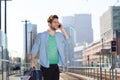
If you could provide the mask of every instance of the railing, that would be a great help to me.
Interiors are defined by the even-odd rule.
[[[9,65],[8,67],[7,65],[7,69],[6,68],[5,66],[4,68],[5,65],[3,64],[9,64],[10,61],[9,60],[1,59],[0,60],[0,80],[5,80],[6,79],[5,75],[7,75],[8,78],[9,74]],[[7,72],[6,70],[8,70]]]
[[[10,64],[6,67],[9,68],[9,72],[8,70],[10,76],[12,74],[16,71],[20,71],[20,67],[22,66],[15,66],[19,64],[15,64],[11,63],[11,61],[4,59],[0,59],[1,65],[1,70],[0,70],[2,74],[2,72],[4,67],[3,66],[3,62],[6,63]]]
[[[102,71],[102,76],[100,76],[100,68],[96,67],[83,67],[79,68],[81,67],[78,67],[74,68],[76,67],[72,68],[73,67],[70,68],[69,66],[68,71],[71,72],[79,74],[84,75],[88,77],[94,78],[95,79],[100,80],[101,77],[102,79],[103,80],[120,80],[120,72],[117,72],[120,70],[114,69],[109,69],[103,68]]]

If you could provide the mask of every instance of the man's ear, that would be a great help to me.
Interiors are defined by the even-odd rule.
[[[51,26],[51,23],[48,23],[48,26]]]

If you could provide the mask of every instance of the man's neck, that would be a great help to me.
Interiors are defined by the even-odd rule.
[[[50,35],[54,36],[55,34],[55,30],[49,29],[48,31]]]

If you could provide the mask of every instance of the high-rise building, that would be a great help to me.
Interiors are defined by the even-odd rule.
[[[63,25],[68,26],[72,26],[73,27],[74,26],[75,18],[74,16],[64,16],[63,18],[62,16],[62,21]]]
[[[110,39],[114,37],[114,32],[116,32],[116,30],[120,30],[120,6],[113,6],[109,7],[109,8],[100,18],[100,34],[102,38],[105,38]]]
[[[37,34],[37,25],[36,24],[28,23],[27,26],[27,54],[29,54],[31,50],[33,44],[36,36]],[[25,29],[25,25],[24,28],[24,34],[23,34],[24,36],[23,40],[24,39],[23,43],[24,42],[23,48],[25,49],[23,49],[24,53],[26,53],[26,42],[25,38],[26,40],[25,36],[26,34]],[[26,56],[27,55],[25,55],[25,56]]]
[[[76,31],[73,27],[69,26],[64,26],[67,32],[70,36],[74,44],[76,43]]]
[[[91,66],[94,62],[94,66],[100,66],[100,62],[99,58],[100,60],[100,54],[102,51],[102,60],[101,62],[103,63],[102,65],[107,67],[110,66],[111,66],[111,58],[105,55],[110,55],[111,53],[111,41],[116,40],[117,42],[117,52],[116,50],[117,54],[119,54],[120,54],[120,10],[120,6],[111,6],[100,18],[100,34],[102,39],[87,46],[82,50],[83,54],[83,58],[84,60],[83,64],[86,65],[88,65],[88,60],[91,62],[89,62]],[[114,62],[112,63],[116,63],[116,67],[118,63],[119,67],[120,67],[120,55],[119,56],[118,58],[118,55],[115,56],[117,56],[116,59],[114,58],[112,58]]]
[[[119,35],[120,29],[120,6],[110,6],[108,10],[100,17],[100,31],[101,39],[102,37],[104,44],[104,48],[106,46],[105,42],[110,45],[112,40],[114,39],[112,38],[116,38],[117,40],[118,41],[120,41],[120,33]],[[118,50],[117,49],[119,55],[120,53],[120,46],[117,47],[119,48],[117,48]],[[118,43],[119,46],[120,45],[119,42]]]
[[[64,55],[66,55],[66,59],[65,57],[66,60],[66,63],[70,66],[73,59],[74,49],[74,48],[76,41],[76,31],[74,30],[75,29],[69,26],[64,26],[67,32],[70,36],[71,37],[71,41],[70,44],[66,45],[67,49],[68,49],[68,52]]]
[[[76,31],[76,42],[82,45],[88,43],[88,44],[92,42],[93,42],[93,32],[91,20],[91,15],[89,14],[76,14],[73,16],[64,16],[62,19],[63,26],[64,25],[73,27]]]
[[[5,79],[3,80],[8,80],[9,73],[8,70],[9,70],[8,65],[7,63],[9,62],[5,61],[9,59],[9,56],[7,44],[7,36],[4,32],[0,30],[0,60],[1,58],[0,63],[0,74],[1,72],[0,77],[1,75],[0,80]],[[2,59],[3,59],[3,60],[2,61]]]

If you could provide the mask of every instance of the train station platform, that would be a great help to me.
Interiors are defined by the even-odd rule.
[[[67,72],[63,72],[65,73],[60,73],[60,80],[95,80],[95,79],[88,77],[78,74]],[[9,76],[9,80],[21,80],[21,76],[19,74],[16,74]]]
[[[13,75],[9,76],[9,80],[21,80],[21,76],[18,74]],[[60,80],[64,80],[61,76],[60,79]]]

